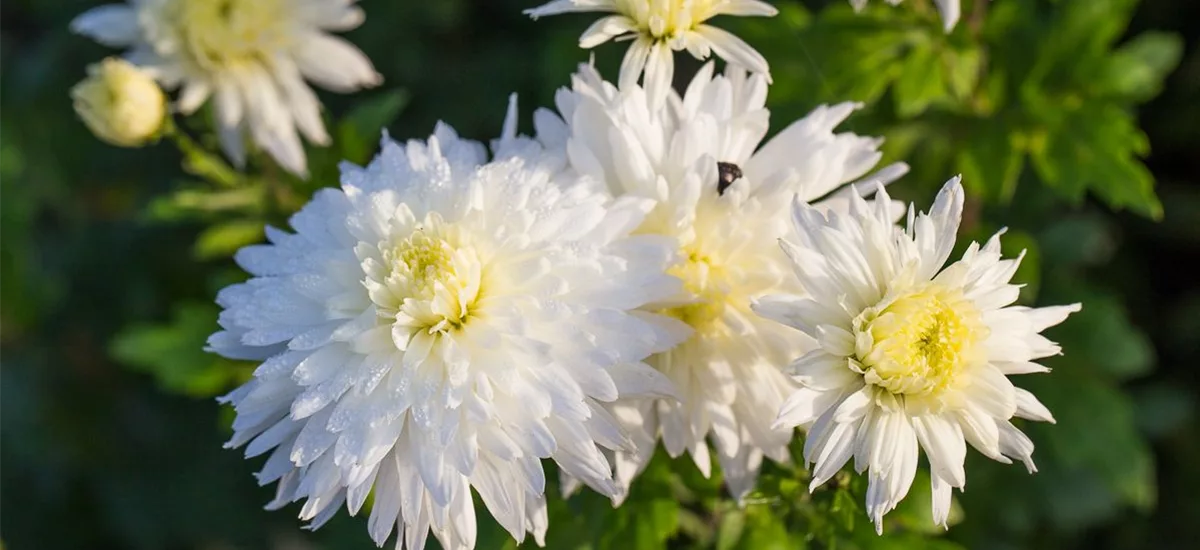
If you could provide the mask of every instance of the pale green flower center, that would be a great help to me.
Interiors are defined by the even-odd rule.
[[[368,285],[370,297],[377,307],[380,316],[414,331],[427,330],[432,333],[462,328],[477,311],[485,283],[483,267],[476,249],[464,238],[457,226],[443,222],[438,216],[432,216],[405,237],[382,243],[378,247],[385,272],[380,279]]]
[[[456,279],[456,275],[452,261],[453,248],[447,241],[435,236],[431,236],[424,231],[418,231],[394,247],[383,251],[384,260],[392,267],[394,275],[401,280],[412,297],[424,297],[431,294],[435,282],[448,283]]]
[[[716,0],[617,0],[618,10],[635,21],[639,31],[661,40],[679,39],[683,33],[693,30],[704,21],[712,17]]]
[[[275,52],[288,46],[290,34],[286,25],[293,18],[283,0],[181,0],[173,18],[180,40],[196,63],[207,68],[227,68],[257,62],[269,61]]]
[[[959,290],[932,283],[913,290],[892,301],[880,310],[871,307],[854,320],[858,352],[866,382],[883,388],[895,394],[920,395],[938,393],[953,385],[957,376],[981,358],[983,341],[989,333],[979,311]]]

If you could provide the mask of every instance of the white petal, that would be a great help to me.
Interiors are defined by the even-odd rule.
[[[769,68],[767,62],[759,53],[737,36],[716,27],[708,25],[700,25],[694,32],[710,42],[714,52],[730,63],[743,67],[750,71],[764,75],[770,83]]]
[[[87,36],[106,46],[115,47],[129,46],[139,41],[141,37],[141,29],[138,23],[137,14],[131,6],[119,4],[110,4],[97,7],[87,11],[75,18],[70,24],[70,28],[73,32]]]
[[[961,11],[960,0],[935,0],[935,3],[940,11],[944,26],[945,32],[950,32],[959,20]]]
[[[952,493],[952,485],[935,474],[931,474],[932,512],[934,523],[948,529],[947,523],[951,507]]]
[[[631,19],[623,15],[613,15],[601,18],[587,28],[579,40],[579,47],[587,50],[623,34],[636,31],[636,23]]]
[[[640,35],[630,46],[623,59],[620,69],[618,84],[621,90],[629,90],[636,86],[638,79],[646,65],[653,43],[650,39]]]
[[[717,8],[717,14],[740,16],[775,16],[779,11],[773,6],[765,2],[758,0],[731,0],[720,4]]]
[[[617,11],[614,0],[553,0],[538,7],[525,10],[524,13],[535,19],[544,16],[575,12],[598,11]]]
[[[966,444],[959,424],[937,415],[913,417],[913,427],[918,439],[930,462],[933,475],[943,479],[952,486],[962,488],[965,483],[965,474],[964,465],[966,450]]]
[[[307,78],[327,89],[343,93],[377,85],[382,82],[382,77],[375,70],[370,61],[360,50],[344,39],[318,32],[309,32],[297,38],[293,55],[300,71]]]
[[[658,43],[651,47],[645,68],[644,87],[652,107],[664,104],[667,96],[671,89],[674,73],[673,51],[666,43]]]
[[[1052,423],[1056,422],[1051,412],[1030,392],[1021,388],[1014,388],[1015,392],[1017,408],[1015,415],[1021,418]]]
[[[1009,422],[999,419],[996,423],[999,431],[999,442],[1000,450],[1005,456],[1022,460],[1030,473],[1035,473],[1037,469],[1032,459],[1034,445],[1028,437]]]

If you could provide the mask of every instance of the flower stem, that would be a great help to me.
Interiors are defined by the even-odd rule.
[[[191,174],[203,177],[211,182],[224,187],[238,187],[243,181],[242,175],[217,154],[207,150],[176,125],[172,117],[167,117],[163,126],[162,135],[171,139],[183,154],[183,169]]]

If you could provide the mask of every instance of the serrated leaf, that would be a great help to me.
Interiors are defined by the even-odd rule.
[[[1131,114],[1115,105],[1101,103],[1070,101],[1059,106],[1065,113],[1044,135],[1044,146],[1031,146],[1033,165],[1044,182],[1070,200],[1079,201],[1085,189],[1091,189],[1113,209],[1128,208],[1151,219],[1161,219],[1163,208],[1154,191],[1154,178],[1137,157],[1147,152],[1148,146],[1145,135],[1137,127]]]

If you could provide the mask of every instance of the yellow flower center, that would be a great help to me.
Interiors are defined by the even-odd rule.
[[[430,217],[403,239],[382,243],[377,247],[382,261],[380,268],[370,270],[364,284],[381,317],[413,331],[427,330],[431,333],[459,329],[476,313],[483,280],[483,267],[476,249],[466,243],[456,226],[444,223],[437,215]]]
[[[721,317],[728,299],[728,285],[724,284],[725,276],[724,270],[715,264],[709,256],[696,251],[685,251],[687,255],[685,261],[670,268],[668,273],[681,279],[685,290],[694,296],[694,302],[662,310],[662,314],[674,317],[688,324],[700,332]]]
[[[978,309],[958,290],[931,283],[913,290],[880,309],[870,308],[854,320],[858,356],[866,382],[883,388],[894,394],[922,395],[940,392],[953,384],[957,376],[967,367],[983,357],[982,343],[989,333]]]
[[[196,63],[207,69],[226,68],[251,63],[269,61],[274,52],[287,46],[290,34],[285,24],[291,17],[284,0],[182,0],[173,14],[173,20],[182,44]]]
[[[383,250],[384,261],[393,267],[393,274],[403,285],[411,297],[426,297],[432,293],[435,282],[444,282],[457,278],[452,261],[453,249],[447,241],[419,230],[393,248]]]
[[[712,17],[715,0],[617,0],[618,10],[635,21],[639,31],[661,40],[680,38],[683,33],[692,30],[702,22]]]

